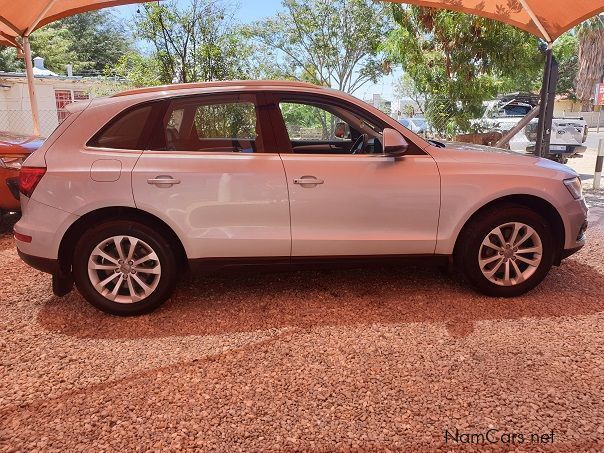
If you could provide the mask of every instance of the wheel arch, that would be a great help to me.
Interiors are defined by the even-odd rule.
[[[454,254],[456,253],[459,243],[464,231],[472,221],[481,215],[485,210],[490,209],[499,205],[514,204],[526,207],[538,213],[545,218],[552,227],[554,236],[554,242],[556,245],[554,261],[554,265],[559,265],[562,259],[562,253],[564,249],[565,237],[565,229],[563,221],[557,209],[548,201],[538,196],[526,194],[513,194],[494,199],[482,206],[477,210],[467,219],[456,238],[454,249]]]
[[[59,261],[62,271],[70,274],[73,257],[78,238],[91,226],[97,225],[101,222],[117,220],[134,221],[140,222],[152,227],[161,234],[168,238],[171,243],[176,245],[175,249],[177,253],[177,260],[180,266],[184,268],[188,267],[187,255],[182,242],[172,228],[159,218],[147,212],[135,208],[118,206],[116,207],[106,207],[91,211],[82,216],[68,228],[60,242],[58,255]]]

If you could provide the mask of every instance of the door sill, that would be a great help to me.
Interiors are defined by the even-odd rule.
[[[307,269],[331,267],[350,268],[398,264],[405,265],[421,265],[444,266],[450,264],[451,255],[419,254],[413,255],[373,255],[317,256],[273,257],[251,257],[229,258],[217,257],[193,259],[189,260],[189,265],[192,271],[211,271],[230,268],[237,269],[247,268],[251,269],[264,268]]]

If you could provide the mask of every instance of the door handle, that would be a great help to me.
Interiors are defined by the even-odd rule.
[[[147,178],[147,183],[159,186],[170,186],[175,184],[179,184],[182,182],[179,180],[175,179],[170,176],[157,176],[159,177],[148,179]]]
[[[294,184],[305,185],[314,185],[323,184],[324,180],[317,179],[316,177],[312,176],[304,176],[300,178],[297,178],[293,180]]]

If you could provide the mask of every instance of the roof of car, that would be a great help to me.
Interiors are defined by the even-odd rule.
[[[194,83],[185,83],[139,88],[123,91],[113,95],[112,97],[116,97],[147,93],[191,89],[202,89],[222,87],[230,87],[257,88],[261,87],[280,88],[294,87],[320,90],[325,88],[320,86],[308,83],[288,80],[232,80],[230,81],[202,82]]]

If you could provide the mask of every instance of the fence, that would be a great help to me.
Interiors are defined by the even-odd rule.
[[[59,77],[53,78],[36,79],[36,91],[39,109],[40,135],[47,138],[66,116],[65,106],[75,101],[102,96],[110,95],[128,88],[124,81],[101,77],[76,77],[71,78]],[[33,131],[33,123],[27,91],[27,87],[23,77],[2,77],[2,91],[0,91],[0,132],[23,135],[31,135]]]
[[[0,110],[0,132],[5,132],[10,134],[25,135],[31,135],[33,132],[33,124],[32,115],[30,110]],[[47,138],[59,124],[57,110],[39,110],[40,126],[40,135]]]

